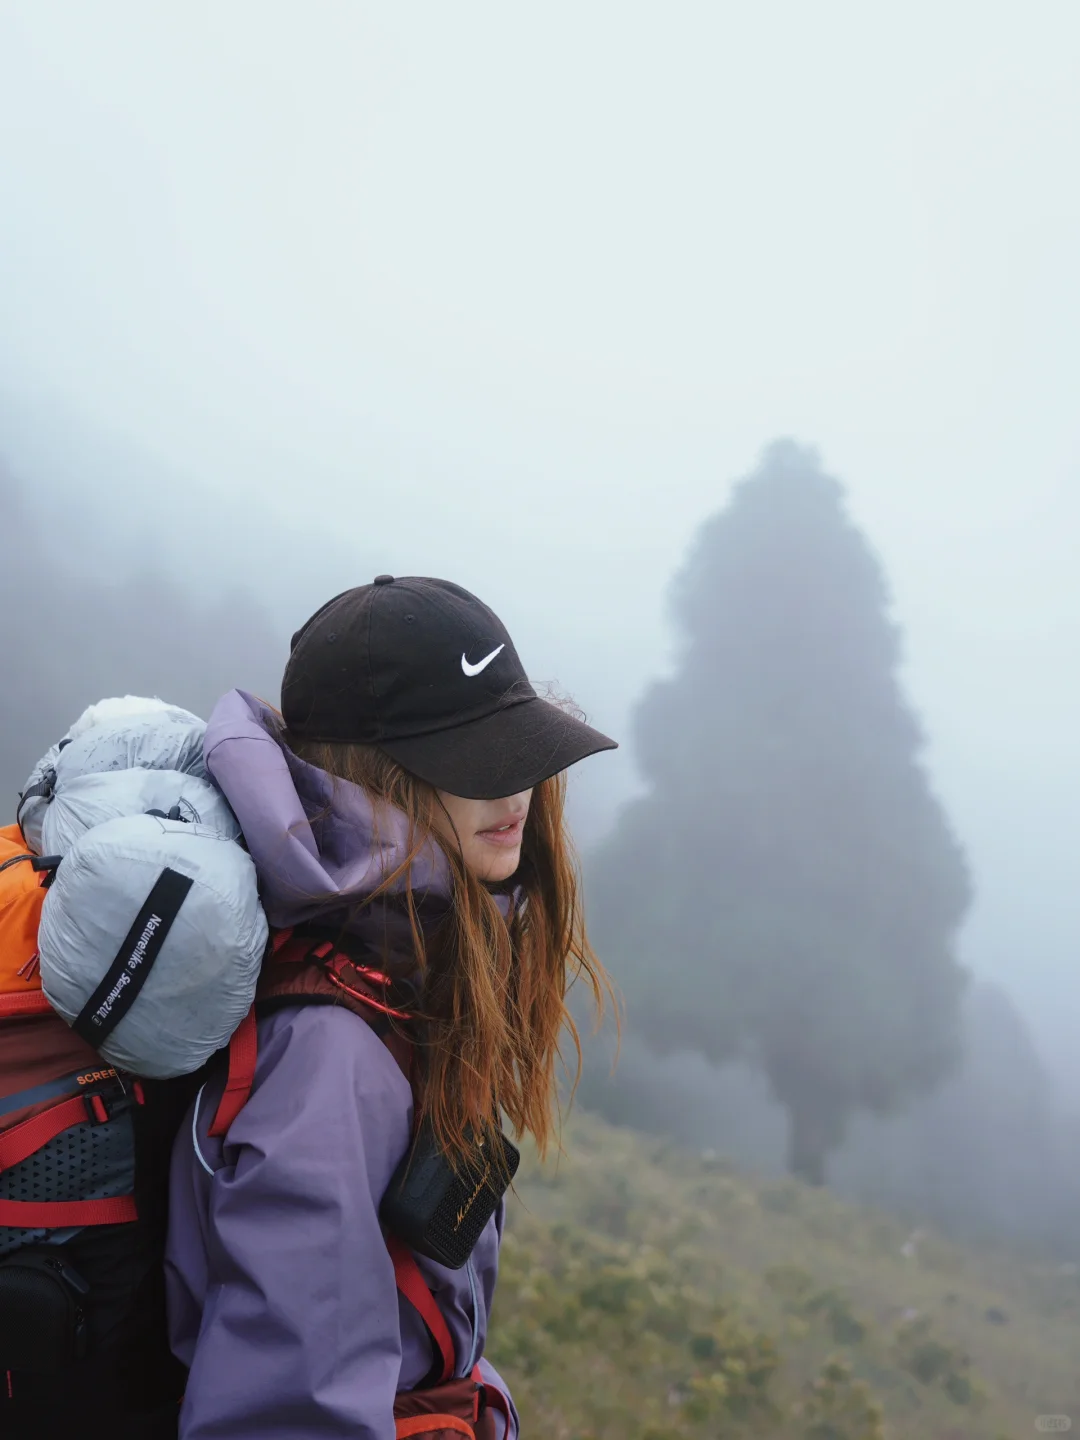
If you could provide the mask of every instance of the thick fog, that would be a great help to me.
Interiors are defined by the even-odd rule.
[[[576,5],[163,4],[34,2],[0,11],[0,462],[31,511],[44,574],[117,582],[156,574],[211,611],[228,592],[249,591],[282,639],[330,591],[386,571],[446,575],[476,590],[504,616],[533,675],[571,692],[595,722],[621,736],[636,698],[671,662],[663,595],[696,530],[777,435],[816,446],[882,561],[904,637],[906,688],[927,729],[932,779],[970,858],[977,897],[963,936],[963,959],[1015,999],[1053,1068],[1079,1099],[1080,923],[1076,879],[1080,776],[1080,367],[1079,12],[1065,0],[1027,8],[1001,3]],[[597,841],[636,782],[632,746],[583,770],[576,807],[583,840]],[[25,602],[35,602],[30,550]]]

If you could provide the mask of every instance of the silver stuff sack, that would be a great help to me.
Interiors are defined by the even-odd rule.
[[[251,1006],[269,931],[259,900],[254,864],[239,844],[204,826],[140,815],[107,821],[86,832],[64,856],[44,902],[38,936],[42,988],[53,1008],[113,1066],[137,1075],[164,1078],[192,1073],[227,1042]]]
[[[208,828],[234,841],[240,838],[240,827],[224,796],[210,781],[172,769],[127,769],[59,776],[53,796],[40,818],[41,854],[63,857],[88,830],[114,819],[157,811],[167,816],[174,810],[178,819]]]
[[[18,817],[28,846],[37,854],[43,854],[42,825],[56,788],[82,775],[132,769],[173,770],[206,778],[202,749],[206,723],[190,712],[156,699],[128,696],[102,701],[87,708],[59,742],[52,746],[33,769],[23,788]]]

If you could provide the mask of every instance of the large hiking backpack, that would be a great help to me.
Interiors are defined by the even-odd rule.
[[[131,698],[91,708],[37,766],[20,800],[20,824],[0,830],[0,1436],[52,1436],[76,1420],[79,1437],[173,1436],[184,1377],[166,1342],[163,1265],[169,1163],[174,1135],[211,1059],[250,1008],[268,933],[252,863],[240,844],[236,818],[201,766],[202,722],[183,710]]]
[[[56,859],[35,857],[16,826],[0,829],[0,1435],[48,1436],[61,1384],[80,1419],[80,1436],[125,1435],[125,1415],[147,1435],[169,1436],[184,1378],[167,1345],[160,1255],[164,1240],[165,1188],[173,1135],[200,1079],[141,1083],[114,1070],[52,1010],[40,987],[36,932]]]

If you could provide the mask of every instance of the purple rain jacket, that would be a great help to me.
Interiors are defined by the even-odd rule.
[[[172,1163],[166,1271],[171,1346],[190,1372],[180,1420],[179,1440],[394,1440],[394,1393],[420,1385],[434,1363],[432,1346],[420,1315],[399,1295],[378,1218],[380,1200],[411,1139],[412,1101],[409,1085],[384,1045],[364,1021],[343,1007],[293,1007],[278,1009],[259,1022],[259,1057],[252,1096],[222,1140],[207,1137],[223,1081],[208,1083],[178,1135]],[[279,741],[273,712],[259,700],[235,690],[218,703],[207,728],[206,757],[209,771],[235,810],[260,876],[263,902],[272,927],[289,926],[364,899],[404,851],[406,818],[392,809],[375,813],[367,793],[303,763]],[[503,1212],[500,1206],[463,1270],[453,1271],[418,1258],[454,1339],[460,1376],[479,1362],[484,1380],[508,1391],[482,1354],[496,1279]],[[414,888],[445,904],[450,889],[446,857],[433,845],[412,870]],[[391,903],[352,922],[360,936],[376,927],[381,938],[405,923]],[[509,1440],[517,1440],[518,1422],[512,1404]]]

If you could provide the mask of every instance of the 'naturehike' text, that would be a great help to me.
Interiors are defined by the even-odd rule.
[[[90,1018],[91,1023],[100,1027],[108,1018],[118,997],[144,962],[146,957],[147,946],[162,922],[161,916],[156,913],[149,917],[126,964],[126,970],[119,978],[113,988]]]

